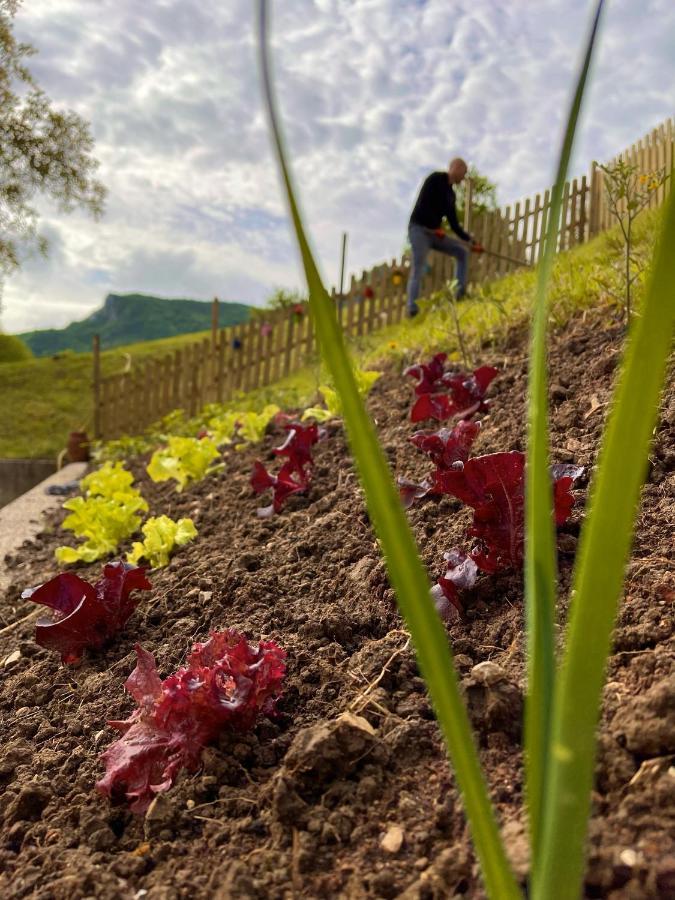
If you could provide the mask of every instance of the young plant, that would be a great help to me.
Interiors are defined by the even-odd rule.
[[[525,454],[515,451],[474,457],[454,467],[439,471],[433,487],[439,492],[453,495],[474,509],[474,520],[467,534],[477,539],[470,556],[483,572],[494,573],[509,569],[521,570],[524,557],[525,516],[524,512]],[[570,490],[574,482],[583,473],[583,468],[569,465],[551,467],[551,476],[554,486],[554,517],[556,525],[563,525],[569,517],[574,500]]]
[[[288,457],[276,477],[269,473],[260,461],[255,462],[250,484],[256,493],[261,493],[269,489],[273,490],[273,500],[270,506],[258,509],[257,516],[265,518],[280,511],[287,497],[292,494],[305,491],[309,485],[313,463],[310,448],[322,437],[317,424],[306,426],[296,423],[286,426],[288,437],[282,446],[274,450],[275,455]]]
[[[246,444],[251,443],[256,444],[262,441],[269,425],[280,411],[279,407],[273,404],[269,404],[259,413],[251,411],[237,413],[238,435]]]
[[[24,591],[21,597],[43,605],[54,611],[53,620],[38,620],[35,632],[35,642],[44,648],[59,651],[63,663],[70,664],[79,662],[85,649],[99,649],[124,627],[140,600],[139,596],[131,597],[132,592],[152,589],[143,568],[135,568],[118,561],[104,566],[101,578],[93,585],[71,573],[63,573],[38,587]]]
[[[443,471],[458,469],[468,460],[471,447],[480,430],[480,422],[460,420],[452,430],[442,428],[435,432],[427,431],[419,431],[412,435],[410,442],[429,457],[435,465],[435,470],[420,484],[404,479],[398,481],[401,497],[406,508],[410,507],[415,500],[430,495],[443,493],[442,480]]]
[[[170,436],[166,447],[155,451],[146,469],[153,482],[160,482],[172,479],[177,481],[177,492],[181,492],[186,486],[224,468],[224,463],[212,464],[213,460],[220,457],[220,453],[215,442],[207,437],[201,439],[177,436]]]
[[[78,562],[90,563],[115,552],[120,544],[138,530],[142,519],[139,513],[147,512],[148,506],[138,490],[133,487],[133,476],[119,463],[106,462],[101,468],[91,473],[82,480],[80,485],[85,494],[65,501],[62,507],[70,512],[62,524],[62,528],[73,531],[75,535],[85,540],[77,547],[60,546],[54,553],[59,564],[70,564]]]
[[[137,666],[124,685],[139,707],[126,720],[108,722],[123,735],[102,754],[107,774],[97,783],[98,790],[114,800],[126,799],[132,812],[142,814],[156,795],[170,789],[182,768],[192,773],[199,767],[202,749],[225,728],[240,731],[250,730],[260,715],[273,716],[285,674],[285,652],[273,641],[260,641],[256,647],[234,630],[212,632],[207,642],[194,644],[186,665],[162,681],[158,675],[153,655],[136,644]]]
[[[140,559],[145,559],[152,569],[166,566],[175,549],[188,543],[196,537],[198,532],[192,520],[187,517],[176,521],[165,515],[157,517],[151,517],[142,525],[142,531],[144,538],[142,542],[133,542],[132,550],[127,556],[127,561],[131,564],[137,564]]]
[[[416,422],[431,418],[441,422],[451,418],[469,419],[477,413],[487,411],[489,402],[485,398],[486,390],[499,372],[494,367],[483,366],[470,373],[461,373],[446,372],[443,366],[447,357],[443,352],[435,355],[429,363],[413,365],[405,370],[403,374],[417,380],[414,389],[417,398],[411,410],[411,421]]]
[[[633,253],[633,225],[636,218],[642,210],[648,206],[656,191],[660,190],[670,176],[664,167],[646,174],[639,174],[638,166],[620,157],[616,162],[606,165],[600,164],[599,167],[604,174],[604,186],[610,212],[619,224],[624,246],[624,269],[623,273],[626,320],[630,322],[632,302],[631,292],[633,284],[642,273],[642,269]]]
[[[235,411],[230,411],[217,416],[211,417],[208,421],[205,433],[213,442],[219,448],[226,445],[231,445],[234,440],[239,419],[241,414]]]
[[[438,580],[431,590],[431,595],[434,601],[436,609],[443,620],[448,621],[459,616],[464,612],[460,597],[460,591],[468,590],[474,586],[478,573],[478,568],[475,561],[469,556],[461,551],[452,550],[443,555],[447,565],[445,573]]]
[[[307,408],[303,414],[302,422],[312,418],[318,422],[322,423],[342,416],[342,406],[338,392],[332,387],[323,385],[318,388],[324,400],[326,408],[316,407]],[[376,381],[380,378],[382,373],[377,371],[354,368],[353,373],[359,394],[363,399],[369,394]]]

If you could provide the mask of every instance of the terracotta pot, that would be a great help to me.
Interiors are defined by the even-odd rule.
[[[70,433],[67,445],[67,449],[68,457],[71,462],[83,462],[89,460],[89,440],[86,432],[79,432],[75,431]]]

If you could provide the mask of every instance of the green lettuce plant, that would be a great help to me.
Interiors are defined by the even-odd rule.
[[[212,417],[207,422],[207,428],[211,439],[217,447],[229,445],[233,443],[240,414],[236,412],[229,411]]]
[[[146,502],[140,495],[134,496],[128,494],[114,498],[98,496],[85,498],[77,497],[67,500],[63,505],[70,513],[63,522],[62,527],[73,532],[76,536],[84,539],[83,543],[74,548],[67,546],[58,547],[55,551],[56,560],[63,565],[78,562],[90,563],[115,552],[119,544],[137,531],[142,520],[139,513],[147,511],[148,507]]]
[[[219,458],[220,453],[215,442],[208,438],[199,439],[190,437],[170,436],[166,447],[155,451],[146,469],[151,479],[157,483],[173,479],[177,481],[177,491],[181,492],[187,485],[223,468],[223,463],[211,465],[214,459]]]
[[[62,507],[70,512],[62,524],[62,528],[72,531],[76,536],[85,539],[78,547],[61,546],[54,551],[57,561],[62,564],[81,562],[90,563],[115,552],[119,544],[137,531],[141,522],[140,513],[147,512],[148,506],[138,490],[133,487],[133,475],[119,462],[114,463],[110,461],[81,480],[80,485],[84,495],[66,500]]]
[[[122,462],[114,462],[108,461],[103,466],[84,477],[80,482],[82,492],[90,496],[97,496],[112,497],[116,495],[137,495],[138,491],[132,487],[134,480],[132,473],[125,468]]]
[[[334,388],[323,384],[318,389],[322,396],[326,407],[310,407],[305,410],[302,416],[302,421],[313,419],[320,423],[328,421],[335,418],[339,418],[342,414],[342,405],[338,391]],[[382,373],[378,371],[354,368],[353,372],[360,398],[365,398],[370,392],[377,380],[381,377]]]
[[[530,366],[526,498],[526,591],[528,678],[525,740],[527,801],[532,859],[528,896],[533,900],[578,900],[582,893],[585,847],[595,755],[596,733],[604,677],[647,456],[675,324],[675,305],[672,294],[675,281],[675,198],[669,197],[644,303],[630,336],[593,483],[575,571],[567,640],[560,666],[556,665],[554,641],[556,586],[551,484],[549,478],[546,333],[548,317],[548,283],[557,242],[563,186],[604,2],[598,0],[569,113],[554,189],[534,302]],[[373,525],[379,537],[390,579],[413,641],[462,796],[488,895],[495,900],[508,900],[523,896],[509,865],[484,781],[446,636],[429,594],[429,584],[385,457],[359,393],[336,313],[322,282],[306,236],[290,174],[272,90],[267,51],[268,3],[259,0],[262,78],[274,144],[309,289],[310,305],[319,345],[342,402],[345,425]]]
[[[251,443],[259,443],[264,438],[268,425],[280,410],[278,406],[274,404],[267,404],[261,412],[247,411],[237,413],[238,431],[238,435],[246,444]]]
[[[175,548],[185,545],[194,539],[198,533],[193,521],[189,518],[183,518],[176,521],[165,515],[148,518],[142,527],[143,541],[133,543],[132,551],[127,556],[127,560],[130,564],[137,565],[141,559],[145,559],[152,569],[166,566]]]

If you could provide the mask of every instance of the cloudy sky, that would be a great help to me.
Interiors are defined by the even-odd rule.
[[[105,217],[96,225],[84,214],[63,215],[41,203],[42,227],[52,246],[48,260],[30,259],[5,285],[1,325],[10,332],[62,325],[90,314],[110,291],[261,302],[275,285],[301,286],[300,272],[286,219],[259,94],[253,0],[26,0],[16,19],[16,33],[39,48],[30,68],[56,104],[76,110],[92,123],[102,179],[109,191]],[[502,205],[549,186],[580,42],[586,31],[590,3],[580,0],[274,0],[273,43],[278,93],[303,205],[327,283],[337,282],[341,232],[349,232],[348,269],[356,271],[398,254],[404,243],[407,218],[422,177],[461,154],[497,182]],[[675,3],[671,0],[612,0],[609,5],[573,169],[581,175],[592,158],[605,159],[675,112]]]

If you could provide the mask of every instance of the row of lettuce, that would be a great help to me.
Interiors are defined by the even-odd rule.
[[[136,644],[137,665],[124,686],[138,704],[129,719],[109,723],[122,734],[101,756],[107,770],[97,787],[114,800],[126,800],[133,812],[144,813],[155,796],[171,787],[180,770],[196,771],[202,749],[225,726],[240,730],[252,727],[259,714],[274,715],[285,673],[285,652],[274,640],[252,645],[236,630],[213,631],[205,644],[195,644],[186,664],[162,682],[152,654]],[[471,456],[472,448],[481,428],[480,416],[490,410],[486,394],[499,370],[485,365],[469,373],[447,367],[447,355],[439,353],[430,360],[410,367],[403,373],[415,383],[410,422],[434,421],[440,428],[414,431],[408,440],[434,464],[420,483],[399,477],[400,496],[405,507],[450,495],[473,510],[473,519],[467,531],[468,546],[449,548],[432,592],[439,614],[447,621],[464,617],[464,597],[480,576],[522,570],[524,534],[524,454],[514,451]],[[108,460],[81,481],[82,495],[64,502],[69,514],[62,526],[82,539],[78,546],[57,548],[59,563],[90,563],[112,555],[140,530],[144,539],[134,542],[124,561],[108,562],[94,585],[68,570],[22,596],[52,609],[53,619],[37,622],[36,643],[59,653],[64,664],[78,664],[85,651],[96,651],[111,643],[138,607],[140,592],[152,589],[146,570],[166,567],[174,550],[198,537],[194,523],[187,518],[176,521],[164,515],[141,518],[150,509],[123,462]],[[337,394],[329,387],[321,389],[325,405],[291,415],[270,404],[262,412],[220,410],[207,417],[194,436],[166,434],[145,468],[153,482],[173,481],[178,492],[227,468],[227,454],[260,443],[270,429],[285,431],[285,440],[271,452],[282,462],[274,474],[256,459],[249,484],[258,495],[271,490],[271,504],[256,510],[261,518],[281,512],[290,495],[306,492],[312,480],[314,445],[327,436],[322,424],[341,415]],[[571,464],[551,467],[557,526],[568,521],[574,501],[572,489],[584,470]],[[382,373],[356,372],[360,392],[365,396]]]

